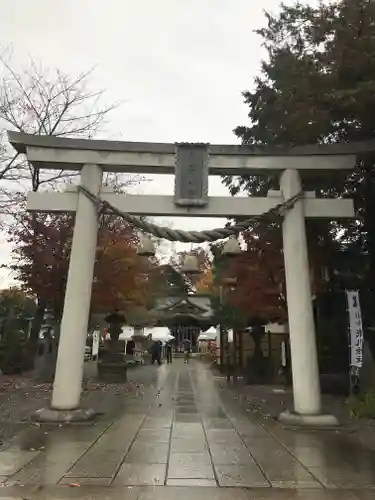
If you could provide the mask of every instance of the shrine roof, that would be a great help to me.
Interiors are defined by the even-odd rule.
[[[164,298],[158,299],[154,311],[161,313],[173,314],[173,311],[179,308],[184,308],[188,309],[190,308],[194,310],[201,315],[205,316],[209,316],[213,313],[211,305],[211,299],[209,295],[192,295],[187,294],[185,295],[173,296],[169,296]]]
[[[174,297],[169,296],[158,300],[153,312],[158,316],[160,324],[200,324],[202,325],[211,324],[214,317],[214,312],[211,306],[211,298],[207,295],[187,295]]]

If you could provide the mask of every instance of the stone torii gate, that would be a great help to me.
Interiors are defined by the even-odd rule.
[[[161,144],[58,138],[9,132],[9,140],[17,152],[26,154],[29,163],[41,168],[81,172],[81,186],[122,211],[136,215],[230,217],[260,215],[300,193],[302,188],[300,175],[312,171],[325,171],[353,169],[359,152],[375,149],[373,144],[308,146],[286,149],[263,147],[227,146],[195,144]],[[97,240],[98,215],[95,204],[82,191],[33,193],[28,194],[28,210],[40,212],[76,212],[75,224],[53,393],[50,408],[42,410],[39,415],[40,420],[75,420],[93,417],[93,412],[80,409],[81,388],[85,342],[86,338]],[[282,227],[283,237],[294,394],[294,411],[281,414],[280,419],[287,423],[307,425],[336,425],[335,417],[321,414],[321,399],[305,225],[305,217],[338,219],[354,217],[353,202],[348,199],[316,199],[313,193],[306,193],[285,213]],[[264,198],[207,197],[208,175],[248,175],[270,171],[280,174],[280,191],[274,191]],[[176,175],[176,196],[115,194],[102,187],[102,172],[114,172]]]

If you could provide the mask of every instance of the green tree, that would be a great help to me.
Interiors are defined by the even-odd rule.
[[[250,125],[236,127],[235,134],[247,145],[280,145],[284,146],[369,140],[374,137],[375,122],[371,114],[375,104],[375,3],[368,0],[341,0],[310,7],[297,2],[292,6],[282,5],[278,15],[266,14],[267,26],[257,31],[267,51],[267,58],[262,64],[260,76],[255,79],[254,89],[243,93],[245,101],[249,108]],[[317,190],[317,194],[324,196],[348,196],[354,198],[357,212],[358,220],[346,223],[310,221],[308,225],[309,237],[319,238],[327,256],[337,250],[337,238],[347,248],[352,246],[352,259],[368,258],[368,269],[363,287],[374,293],[375,269],[375,155],[367,154],[360,157],[355,169],[347,175],[315,176],[304,180],[304,188]],[[251,176],[238,178],[224,177],[224,182],[233,194],[243,189],[252,195],[264,195],[270,187],[278,187],[278,179],[272,176],[264,177]]]
[[[25,331],[27,337],[29,322],[32,318],[36,309],[36,301],[22,290],[12,286],[11,288],[0,290],[0,335],[5,333],[9,329],[16,327]]]
[[[29,366],[24,356],[24,346],[30,331],[29,326],[36,309],[36,301],[31,297],[18,288],[14,288],[5,289],[0,291],[0,370],[5,374],[18,373]]]

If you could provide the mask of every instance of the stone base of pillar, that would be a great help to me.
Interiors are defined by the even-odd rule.
[[[66,423],[83,422],[87,422],[93,420],[97,414],[96,410],[90,409],[59,410],[48,408],[43,408],[38,410],[34,413],[32,417],[34,421],[42,423]]]
[[[304,415],[287,411],[285,411],[279,415],[278,420],[281,424],[290,427],[298,427],[322,429],[326,428],[331,429],[339,426],[339,422],[335,416],[326,414],[312,415]]]

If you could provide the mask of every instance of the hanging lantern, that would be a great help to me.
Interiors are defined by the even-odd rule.
[[[234,288],[236,287],[238,283],[238,278],[236,277],[232,277],[228,276],[223,278],[222,277],[222,281],[223,285],[229,288]]]
[[[232,235],[225,243],[223,247],[222,254],[226,256],[231,257],[237,256],[242,253],[242,251],[239,243],[236,237]]]
[[[201,271],[199,267],[198,260],[195,254],[187,254],[185,258],[182,267],[182,272],[193,275],[194,274],[199,274]]]
[[[139,246],[138,244],[137,254],[140,256],[151,257],[155,255],[155,247],[153,242],[150,236],[140,233],[139,236]]]

